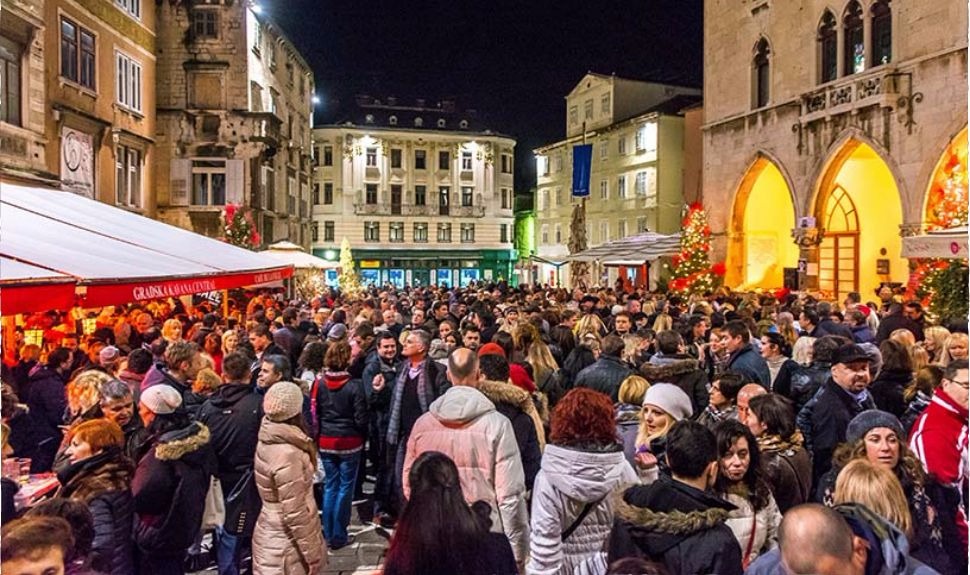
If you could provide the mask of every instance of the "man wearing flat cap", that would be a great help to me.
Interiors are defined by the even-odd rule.
[[[813,455],[813,486],[830,469],[833,452],[839,444],[845,442],[849,422],[857,415],[876,406],[868,391],[871,380],[869,369],[869,357],[861,347],[855,344],[845,344],[838,348],[834,354],[830,377],[822,386],[819,391],[798,414],[798,425],[806,439],[806,443]]]

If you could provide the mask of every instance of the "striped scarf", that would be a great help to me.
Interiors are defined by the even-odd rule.
[[[410,364],[406,362],[397,378],[394,389],[387,435],[387,444],[396,445],[399,439],[400,429],[401,408],[405,386],[411,370]],[[430,404],[428,396],[426,377],[427,358],[418,365],[417,393],[422,412],[427,412]]]

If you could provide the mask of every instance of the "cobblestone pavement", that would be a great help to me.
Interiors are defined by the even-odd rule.
[[[371,523],[364,524],[360,522],[357,506],[352,513],[352,520],[348,532],[355,536],[354,543],[336,551],[329,551],[327,565],[322,573],[326,575],[370,575],[378,571],[383,562],[384,558],[392,532]],[[207,570],[195,572],[194,575],[214,575],[218,572],[214,566]],[[371,495],[373,486],[371,482],[366,481],[364,489],[366,494]],[[209,538],[205,537],[205,545],[209,545]]]

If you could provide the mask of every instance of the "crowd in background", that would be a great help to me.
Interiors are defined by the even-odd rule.
[[[31,474],[55,473],[60,488],[47,501],[26,501],[14,476],[2,478],[2,569],[51,568],[51,573],[178,574],[216,564],[220,573],[319,573],[331,551],[355,542],[349,526],[354,512],[390,537],[384,574],[447,573],[967,573],[968,345],[966,318],[927,318],[921,305],[883,288],[867,303],[857,292],[836,303],[801,293],[766,294],[718,292],[684,296],[607,289],[579,290],[493,284],[466,287],[373,288],[351,299],[331,290],[309,301],[287,301],[279,292],[240,293],[224,307],[171,300],[103,309],[85,321],[53,311],[30,316],[14,335],[43,331],[43,342],[8,344],[3,363],[3,456],[29,461]]]

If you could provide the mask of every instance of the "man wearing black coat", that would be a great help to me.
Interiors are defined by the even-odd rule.
[[[249,383],[249,358],[241,352],[233,352],[223,359],[223,384],[203,403],[197,420],[209,427],[210,443],[215,451],[218,462],[217,476],[222,487],[225,500],[225,524],[217,529],[217,561],[221,575],[238,573],[238,565],[242,546],[251,536],[261,505],[253,475],[254,458],[262,415],[262,398]]]
[[[273,355],[281,355],[285,357],[289,360],[289,354],[284,350],[274,343],[272,334],[266,324],[257,324],[249,331],[249,340],[256,354],[256,358],[251,365],[250,369],[251,375],[250,381],[251,385],[256,386],[263,357]],[[291,366],[295,364],[290,363]]]
[[[659,333],[656,340],[659,352],[652,357],[640,367],[640,373],[651,385],[657,383],[669,383],[679,386],[691,399],[693,413],[698,414],[703,413],[709,403],[708,380],[707,374],[700,366],[698,360],[683,352],[686,345],[678,332],[671,330],[666,330]]]
[[[834,354],[831,377],[822,387],[818,393],[798,414],[797,423],[805,439],[806,446],[813,454],[813,487],[831,467],[833,454],[837,446],[845,441],[847,428],[851,419],[863,411],[877,408],[868,391],[871,378],[869,370],[869,357],[862,348],[855,344],[847,344],[839,348]]]
[[[392,488],[393,476],[383,463],[387,456],[387,447],[386,438],[388,413],[383,410],[371,409],[368,456],[376,470],[376,479],[374,491],[374,515],[385,527],[391,527],[393,514]],[[370,406],[373,396],[373,382],[376,376],[381,375],[384,381],[394,381],[401,361],[398,354],[397,337],[391,331],[383,331],[378,336],[376,342],[376,352],[368,357],[362,376],[363,390]]]
[[[819,338],[828,335],[835,335],[844,337],[851,341],[854,340],[853,333],[850,327],[843,324],[837,323],[831,319],[832,311],[832,307],[830,303],[826,302],[821,302],[816,305],[817,324],[810,334],[813,337]]]
[[[306,335],[298,329],[299,321],[299,315],[298,310],[294,307],[290,306],[283,310],[281,316],[284,325],[272,334],[273,343],[279,348],[283,350],[290,361],[292,366],[297,367]]]
[[[878,345],[890,337],[893,332],[898,329],[907,329],[912,333],[917,341],[922,341],[924,338],[923,330],[919,323],[904,314],[903,306],[894,302],[889,308],[889,313],[881,319],[875,338],[875,343]]]
[[[532,398],[529,393],[509,383],[509,364],[504,356],[497,354],[486,354],[479,357],[479,368],[485,380],[479,384],[478,388],[488,399],[494,403],[497,411],[508,418],[512,424],[522,463],[527,491],[531,491],[541,463],[540,433],[544,438],[544,431]]]
[[[640,557],[663,563],[669,573],[715,573],[719,575],[738,575],[742,574],[741,549],[726,521],[734,506],[712,495],[708,491],[714,484],[718,470],[717,444],[713,433],[698,422],[683,420],[673,425],[666,438],[666,455],[672,478],[663,477],[649,485],[630,487],[616,503],[613,527],[607,543],[608,563],[628,557]]]
[[[611,334],[603,339],[600,356],[593,364],[581,370],[576,376],[574,387],[586,387],[609,395],[615,404],[618,400],[618,390],[624,379],[634,372],[620,359],[624,346],[623,339]]]
[[[767,389],[770,389],[771,378],[767,363],[758,351],[756,351],[750,341],[750,333],[746,325],[741,320],[733,320],[726,323],[724,327],[726,335],[726,348],[730,354],[727,364],[726,369],[740,373],[747,377],[749,381],[760,384]]]
[[[67,406],[65,388],[73,361],[73,351],[63,347],[59,347],[49,354],[47,365],[37,365],[29,375],[27,383],[20,391],[20,398],[29,408],[28,420],[31,430],[30,439],[18,455],[31,458],[31,474],[50,471],[52,467],[63,436],[60,426],[65,423],[64,417]]]

